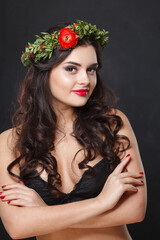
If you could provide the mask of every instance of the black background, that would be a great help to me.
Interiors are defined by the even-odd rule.
[[[35,40],[34,35],[46,30],[49,27],[59,22],[68,21],[72,22],[76,19],[80,19],[97,25],[98,28],[109,30],[110,39],[108,43],[108,47],[104,50],[102,76],[116,92],[120,109],[127,115],[131,123],[137,138],[147,179],[148,191],[148,203],[146,216],[143,222],[128,225],[130,233],[134,240],[151,239],[157,239],[158,226],[160,226],[160,221],[158,217],[160,213],[160,205],[159,184],[160,180],[159,173],[159,130],[160,116],[159,112],[160,104],[160,98],[159,94],[160,84],[160,2],[155,0],[94,0],[90,1],[84,0],[79,1],[71,0],[62,1],[40,0],[28,1],[16,0],[6,0],[1,2],[1,18],[0,47],[0,132],[12,127],[10,119],[13,112],[13,104],[16,100],[16,94],[20,83],[23,79],[26,71],[20,61],[21,54],[28,41],[32,42]],[[10,239],[1,223],[0,240],[5,240]]]

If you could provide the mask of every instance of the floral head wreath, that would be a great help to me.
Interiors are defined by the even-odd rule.
[[[102,48],[106,45],[108,39],[109,38],[104,35],[108,34],[108,31],[102,30],[97,29],[96,25],[92,25],[83,21],[79,20],[76,20],[76,23],[71,24],[64,28],[59,31],[56,31],[50,34],[45,32],[41,32],[42,36],[35,35],[36,39],[36,40],[33,44],[29,43],[25,50],[22,54],[21,60],[24,66],[30,67],[31,63],[30,62],[30,58],[34,59],[34,62],[47,59],[52,57],[53,50],[57,49],[60,50],[68,50],[73,48],[77,45],[78,41],[84,38],[84,37],[88,38],[92,37],[99,42]]]

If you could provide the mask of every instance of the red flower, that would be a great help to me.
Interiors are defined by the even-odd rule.
[[[60,45],[66,49],[68,49],[75,46],[77,44],[79,36],[77,35],[76,34],[74,31],[69,29],[69,28],[66,27],[60,30],[60,34],[58,40],[60,44]]]
[[[32,52],[28,52],[28,57],[30,58],[34,58],[34,54]]]
[[[77,25],[78,24],[74,24],[75,29]]]
[[[45,50],[44,48],[43,48],[45,44],[46,43],[44,43],[40,45],[40,47],[43,53]]]

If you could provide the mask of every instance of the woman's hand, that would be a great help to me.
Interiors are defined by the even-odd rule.
[[[135,193],[138,191],[137,186],[143,185],[144,184],[142,180],[143,174],[142,172],[138,173],[129,172],[127,171],[126,173],[125,168],[126,166],[129,162],[131,160],[130,155],[127,155],[125,159],[119,164],[109,176],[101,192],[97,197],[101,204],[103,204],[107,210],[109,210],[113,208],[118,202],[124,193],[128,191]]]
[[[42,206],[46,206],[46,204],[43,200],[35,190],[27,187],[22,183],[24,182],[19,182],[21,183],[10,184],[2,186],[2,188],[3,192],[0,192],[0,197],[2,201],[8,203],[9,205],[23,207],[29,207]]]

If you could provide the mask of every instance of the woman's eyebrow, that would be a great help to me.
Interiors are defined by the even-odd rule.
[[[68,64],[68,63],[71,64],[79,66],[80,66],[82,65],[76,62],[68,61],[70,62],[64,62]],[[94,63],[89,66],[98,66],[98,63]]]

